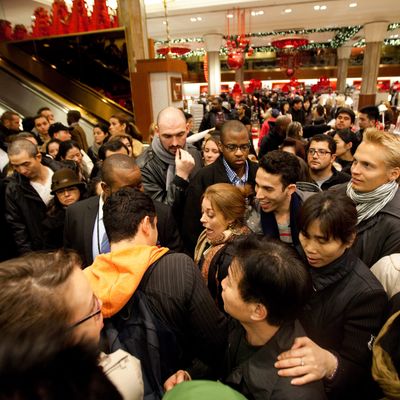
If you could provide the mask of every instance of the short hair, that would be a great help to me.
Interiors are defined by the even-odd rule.
[[[184,113],[186,120],[187,122],[188,120],[193,118],[193,115],[187,112],[184,112]]]
[[[38,109],[37,114],[38,115],[39,115],[44,111],[51,111],[51,109],[49,107],[45,106],[46,107],[42,107]]]
[[[104,160],[101,167],[101,171],[102,181],[109,186],[113,186],[114,180],[114,173],[115,169],[134,170],[138,168],[137,164],[133,158],[127,155],[121,154],[114,154]]]
[[[143,193],[136,189],[130,188],[123,188],[110,195],[105,202],[103,209],[103,217],[105,229],[110,242],[117,242],[132,238],[137,234],[140,223],[148,215],[152,224],[156,216],[155,206],[152,200],[147,194]]]
[[[243,226],[246,210],[246,192],[240,188],[227,183],[217,183],[208,187],[204,193],[203,198],[207,198],[210,202],[214,210],[220,211],[226,220],[232,220],[235,225]]]
[[[15,156],[20,154],[24,151],[26,151],[29,157],[33,158],[36,157],[39,152],[38,148],[31,142],[25,138],[20,139],[18,138],[19,139],[13,141],[9,144],[7,154],[8,152],[8,156]]]
[[[280,148],[282,151],[283,147],[293,147],[295,150],[295,154],[302,159],[305,160],[305,148],[303,144],[300,140],[295,139],[291,137],[288,137],[283,140],[282,146],[281,144]]]
[[[76,141],[72,140],[66,140],[68,141],[63,141],[61,142],[59,147],[59,151],[57,155],[57,160],[64,160],[69,150],[73,149],[71,148],[76,148],[80,150],[81,152],[81,148],[80,146]]]
[[[270,152],[263,156],[259,162],[259,167],[263,169],[266,172],[275,175],[279,175],[283,188],[286,188],[288,185],[293,184],[300,180],[300,176],[301,170],[300,163],[296,155],[276,150]]]
[[[98,155],[100,160],[104,161],[106,158],[106,152],[109,151],[116,152],[121,149],[125,149],[127,153],[128,156],[129,152],[129,151],[126,145],[119,140],[111,141],[111,140],[101,145],[98,151]]]
[[[385,154],[385,163],[388,168],[396,168],[400,167],[400,136],[395,134],[390,133],[385,131],[380,131],[373,128],[369,128],[364,131],[363,136],[363,142],[370,143],[381,147],[382,152]]]
[[[343,243],[347,244],[351,242],[356,232],[357,218],[357,211],[355,203],[344,193],[336,191],[324,191],[313,195],[304,202],[299,215],[299,228],[303,235],[307,236],[307,230],[310,224],[316,220],[319,220],[320,228],[322,234],[326,240],[333,239],[339,240]]]
[[[71,312],[66,305],[66,290],[65,286],[75,267],[81,265],[79,257],[75,252],[56,251],[58,252],[34,253],[0,263],[0,284],[1,288],[0,295],[0,325],[2,329],[2,335],[11,334],[23,331],[28,331],[32,328],[39,327],[50,319],[55,325],[65,326],[71,317]]]
[[[78,122],[81,118],[81,113],[77,110],[71,110],[67,112],[67,117],[69,121],[74,122]]]
[[[265,237],[252,234],[242,239],[237,239],[234,243],[234,259],[231,265],[236,265],[241,273],[241,277],[238,287],[242,298],[245,302],[260,303],[264,305],[268,311],[266,320],[270,325],[279,326],[288,321],[292,321],[296,319],[307,301],[311,292],[311,279],[306,267],[294,249],[279,241],[275,241]]]
[[[298,97],[295,97],[292,102],[292,104],[297,104],[295,103],[303,102],[302,98]]]
[[[325,109],[321,104],[317,104],[315,108],[316,112],[320,117],[324,117],[325,115]]]
[[[49,148],[50,144],[54,143],[58,143],[60,146],[61,142],[59,139],[53,138],[49,140],[46,144],[46,154],[49,154]]]
[[[379,110],[377,106],[365,106],[359,110],[359,113],[366,114],[369,120],[373,120],[378,121],[379,117]]]
[[[312,137],[311,137],[307,147],[307,152],[312,143],[310,142],[324,142],[328,143],[328,147],[330,152],[335,155],[337,147],[336,143],[332,137],[328,135],[323,134],[319,134]]]
[[[335,119],[341,114],[347,114],[351,119],[351,123],[354,124],[355,120],[355,115],[354,111],[349,108],[345,107],[342,107],[338,108],[335,114]]]
[[[351,154],[354,155],[355,152],[360,142],[356,134],[349,128],[344,128],[346,129],[336,130],[334,136],[333,134],[333,138],[336,134],[347,144],[352,142],[352,146],[350,149]]]
[[[7,120],[11,120],[13,117],[14,116],[19,116],[16,112],[10,111],[6,111],[1,115],[0,119],[1,123],[3,123]]]
[[[286,130],[286,136],[290,138],[299,139],[301,137],[299,133],[303,129],[301,123],[296,121],[294,121],[289,124]]]
[[[237,133],[244,132],[248,133],[246,126],[241,122],[237,120],[228,120],[222,125],[220,137],[222,142],[226,137],[228,131],[232,131]]]
[[[40,114],[38,114],[33,117],[33,121],[34,125],[36,124],[36,120],[40,118],[43,118],[47,120],[48,121],[46,117]]]

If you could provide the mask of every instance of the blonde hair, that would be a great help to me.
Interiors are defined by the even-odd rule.
[[[374,128],[369,128],[364,131],[363,138],[363,142],[370,143],[381,147],[385,155],[385,163],[388,168],[400,168],[400,136],[387,132],[378,130]]]
[[[207,188],[202,198],[207,198],[210,202],[214,210],[222,213],[225,219],[233,221],[233,224],[241,226],[244,224],[244,220],[246,209],[246,192],[245,190],[227,183],[219,183],[211,185]]]

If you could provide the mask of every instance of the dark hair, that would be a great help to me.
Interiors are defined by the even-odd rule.
[[[236,240],[234,244],[234,259],[231,265],[237,265],[242,275],[238,286],[242,299],[246,302],[262,303],[268,311],[266,320],[270,325],[278,326],[287,321],[295,321],[306,302],[311,292],[311,282],[309,274],[305,266],[294,249],[279,241],[275,241],[265,237],[252,234],[242,239]]]
[[[66,304],[67,289],[64,285],[71,275],[75,267],[80,267],[81,263],[78,254],[70,252],[59,251],[48,253],[33,253],[0,263],[0,324],[3,336],[23,331],[28,331],[35,327],[39,327],[49,320],[57,326],[64,326],[72,315]]]
[[[70,110],[69,112],[68,110],[67,117],[68,123],[72,123],[77,122],[81,119],[81,113],[77,110]]]
[[[38,114],[36,115],[33,117],[32,116],[33,120],[34,125],[36,121],[36,120],[40,118],[44,118],[49,122],[45,116],[43,115]]]
[[[10,111],[6,111],[1,115],[0,120],[0,122],[3,123],[7,120],[11,120],[14,116],[20,117],[19,116],[16,112]]]
[[[350,128],[344,128],[346,129],[337,130],[333,136],[337,134],[343,141],[347,144],[351,142],[352,143],[352,147],[350,149],[351,154],[354,155],[355,152],[360,142],[356,134],[349,129]]]
[[[95,125],[94,125],[93,129],[95,128],[99,128],[100,130],[108,135],[110,135],[109,130],[109,124],[107,123],[99,123]]]
[[[310,224],[315,220],[319,220],[320,228],[321,232],[326,240],[333,238],[339,240],[343,243],[347,244],[351,242],[356,232],[357,216],[357,212],[355,204],[346,194],[335,191],[324,191],[313,195],[305,201],[299,215],[299,228],[303,235],[307,236],[307,230]]]
[[[120,169],[128,171],[129,170],[131,171],[139,168],[133,158],[123,154],[114,154],[104,160],[101,167],[101,173],[102,181],[109,187],[113,186],[114,180],[114,169]]]
[[[27,132],[31,132],[35,126],[34,122],[34,118],[30,116],[26,117],[22,120],[22,126],[24,131]]]
[[[124,124],[126,125],[125,129],[125,133],[129,135],[133,138],[142,142],[143,138],[137,126],[135,125],[133,120],[128,116],[122,113],[117,113],[119,114],[112,115],[109,119],[114,118],[118,120],[120,124]]]
[[[72,140],[66,140],[68,141],[63,141],[61,142],[59,147],[59,151],[55,159],[59,161],[65,159],[66,156],[69,150],[73,149],[71,148],[76,148],[80,150],[81,152],[81,148],[80,146],[76,141]]]
[[[300,163],[298,159],[295,155],[277,150],[275,150],[266,154],[259,162],[259,167],[263,169],[266,172],[275,175],[279,175],[284,189],[290,184],[294,184],[300,180]]]
[[[243,123],[237,120],[228,120],[222,125],[220,136],[221,141],[224,141],[226,137],[228,131],[231,131],[239,133],[240,132],[246,132],[247,135],[247,129]]]
[[[329,151],[333,154],[337,153],[336,152],[336,147],[337,149],[336,143],[332,137],[328,135],[323,134],[319,134],[310,138],[310,140],[307,146],[307,152],[311,144],[311,142],[326,142],[328,143]]]
[[[116,192],[111,194],[107,199],[103,208],[104,217],[103,215],[104,225],[110,242],[117,242],[134,237],[138,233],[139,224],[147,215],[153,224],[156,213],[153,201],[149,196],[136,189],[128,188],[122,188]]]
[[[38,109],[37,114],[38,115],[39,115],[44,111],[51,111],[51,109],[49,107],[45,106],[46,107],[42,107]]]
[[[317,104],[319,105],[316,105],[315,109],[318,115],[318,116],[323,117],[325,116],[325,109],[321,104]]]
[[[304,160],[305,158],[305,148],[302,142],[299,140],[294,139],[294,138],[289,137],[285,139],[280,147],[281,151],[283,147],[293,147],[295,150],[295,155],[299,157]]]
[[[345,107],[341,107],[336,111],[335,118],[336,118],[341,114],[345,114],[349,115],[351,119],[351,123],[354,124],[355,120],[355,115],[354,111],[349,108]]]
[[[59,139],[53,138],[47,142],[46,147],[46,154],[49,154],[49,148],[50,144],[54,143],[58,143],[60,146],[61,142]]]
[[[127,153],[127,155],[129,155],[129,151],[126,145],[119,140],[114,140],[116,141],[109,141],[101,145],[98,151],[98,155],[100,160],[104,161],[106,158],[106,152],[109,151],[116,152],[121,149],[125,149]]]
[[[284,107],[287,103],[290,107],[290,103],[287,101],[283,101],[282,103],[281,101],[279,108],[282,114],[283,116],[284,114],[282,113],[286,112],[284,111]]]
[[[184,113],[186,120],[187,121],[192,118],[193,118],[193,115],[184,111],[183,113]]]
[[[378,121],[379,117],[379,111],[378,107],[374,106],[368,106],[361,108],[359,111],[359,113],[366,114],[369,120],[373,120]]]

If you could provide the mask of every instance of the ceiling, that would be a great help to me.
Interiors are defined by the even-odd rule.
[[[219,33],[226,34],[229,20],[231,33],[232,27],[236,25],[235,18],[228,20],[227,15],[238,7],[247,9],[245,20],[246,32],[255,33],[288,30],[296,30],[322,28],[330,28],[359,25],[375,21],[400,22],[400,1],[396,0],[293,0],[289,1],[281,0],[203,0],[199,1],[177,0],[167,0],[169,31],[172,39],[201,37],[206,33]],[[28,26],[31,24],[31,16],[35,7],[44,6],[50,7],[52,0],[1,0],[0,9],[0,19],[7,19],[14,23],[23,23]],[[164,10],[162,0],[145,0],[147,21],[148,37],[158,40],[167,40]],[[312,33],[307,35],[308,39],[317,42],[327,42],[335,36],[334,31]],[[272,37],[260,37],[252,40],[254,46],[267,46]],[[400,35],[400,29],[388,32],[387,37],[395,35]],[[363,38],[363,29],[356,34],[357,38]],[[357,7],[349,7],[350,3],[357,3]],[[259,13],[255,16],[251,16],[251,11]],[[315,10],[315,6],[320,6],[320,10]],[[284,12],[290,8],[291,12]]]

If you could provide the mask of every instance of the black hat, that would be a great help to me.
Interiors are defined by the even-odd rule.
[[[70,128],[66,126],[59,122],[58,122],[51,124],[49,128],[48,133],[51,137],[53,137],[55,133],[56,133],[63,130],[68,131],[70,131]]]
[[[80,181],[76,173],[72,169],[68,168],[64,168],[59,170],[54,173],[52,177],[51,194],[54,195],[56,191],[73,186],[82,187],[82,188],[86,185]]]

